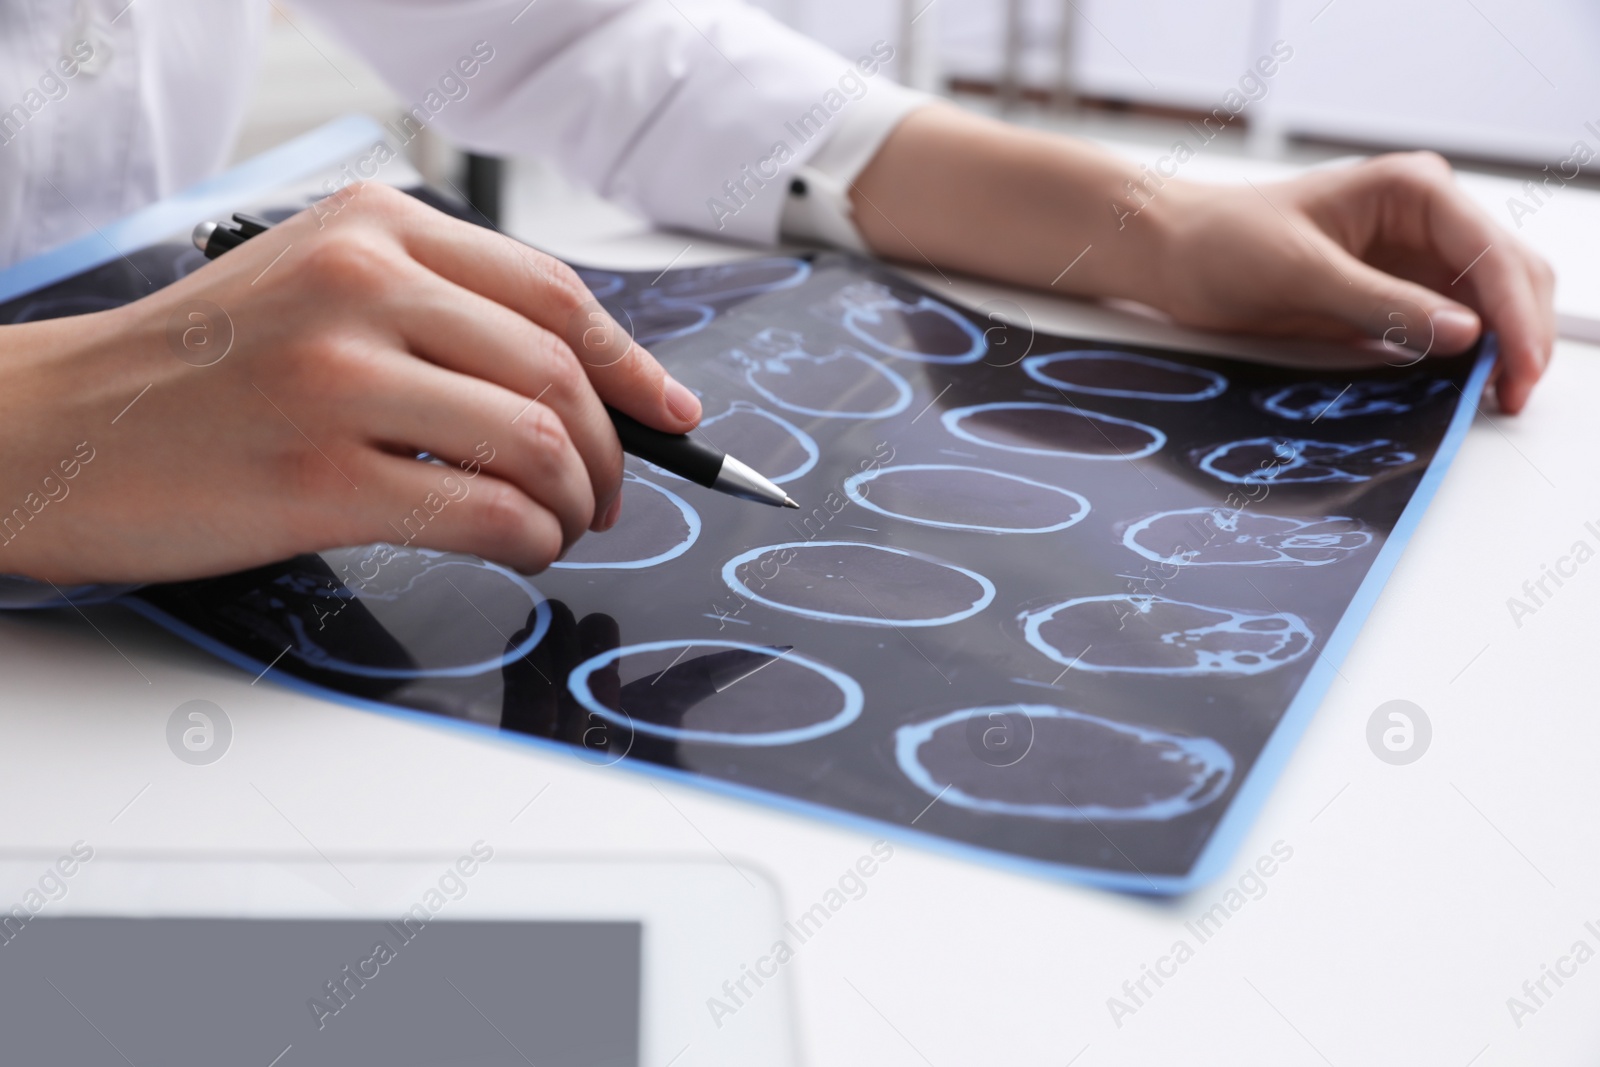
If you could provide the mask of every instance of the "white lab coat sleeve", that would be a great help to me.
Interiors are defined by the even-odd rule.
[[[543,156],[572,178],[658,223],[756,243],[775,242],[790,178],[826,140],[841,113],[866,95],[894,50],[882,42],[865,57],[842,57],[735,0],[340,0],[298,0],[300,6],[366,58],[413,107],[412,115],[476,152]],[[493,57],[471,63],[490,49]]]
[[[850,192],[854,182],[903,118],[911,111],[939,100],[934,96],[887,82],[872,86],[858,104],[842,112],[823,146],[799,169],[789,185],[785,205],[780,217],[780,234],[786,239],[828,245],[867,255],[870,251],[856,224]]]

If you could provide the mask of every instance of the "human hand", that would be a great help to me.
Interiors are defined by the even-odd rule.
[[[0,426],[5,427],[5,462],[0,474],[0,571],[58,582],[171,580],[223,573],[318,549],[379,541],[472,553],[530,572],[546,567],[588,528],[609,528],[620,508],[622,453],[603,403],[667,432],[684,433],[699,421],[700,404],[604,313],[575,274],[560,261],[486,230],[461,223],[385,186],[358,186],[341,192],[337,211],[303,212],[152,296],[107,312],[0,328]],[[424,450],[448,465],[418,462]]]
[[[1556,331],[1552,298],[1554,275],[1545,261],[1494,222],[1456,186],[1448,164],[1435,154],[1418,152],[1383,156],[1349,167],[1312,172],[1280,184],[1236,187],[1169,182],[1148,205],[1161,249],[1149,293],[1137,295],[1187,325],[1238,332],[1311,335],[1346,340],[1387,338],[1412,350],[1449,356],[1469,348],[1486,325],[1498,334],[1500,352],[1495,381],[1500,407],[1510,414],[1521,410],[1551,357]]]
[[[1220,330],[1376,341],[1443,355],[1467,350],[1486,326],[1499,334],[1498,395],[1504,411],[1520,411],[1549,360],[1554,341],[1553,276],[1545,262],[1484,215],[1455,185],[1447,162],[1432,153],[1394,154],[1273,184],[1220,186],[1163,178],[1089,143],[1009,125],[946,106],[917,109],[901,121],[851,188],[855,221],[873,252],[915,264],[939,265],[1051,292],[1134,300],[1166,312],[1182,324]]]

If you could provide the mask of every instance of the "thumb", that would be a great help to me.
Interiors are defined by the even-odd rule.
[[[1340,319],[1366,337],[1380,342],[1385,348],[1408,357],[1413,362],[1427,354],[1453,355],[1468,349],[1482,333],[1482,320],[1471,308],[1418,283],[1386,273],[1366,263],[1329,240],[1323,250],[1327,259],[1344,280],[1324,288],[1331,306],[1319,309]]]

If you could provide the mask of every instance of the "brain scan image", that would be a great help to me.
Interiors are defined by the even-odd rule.
[[[633,570],[649,568],[681,556],[691,548],[701,535],[701,520],[694,508],[679,495],[629,471],[624,471],[624,503],[616,526],[602,533],[590,533],[574,544],[562,559],[551,565],[552,569],[580,570],[584,569]]]
[[[1233,779],[1234,760],[1225,748],[1214,740],[1118,722],[1053,705],[1011,704],[963,709],[895,730],[895,761],[909,780],[925,793],[955,807],[977,812],[1072,822],[1165,821],[1201,809],[1221,796]],[[1001,750],[989,740],[995,736],[1010,750],[1004,759],[981,758],[984,749]]]
[[[1450,382],[1435,378],[1417,375],[1398,381],[1369,380],[1340,383],[1318,382],[1299,383],[1257,393],[1256,400],[1263,409],[1282,418],[1297,421],[1314,422],[1324,419],[1336,420],[1373,415],[1400,416],[1450,390]]]
[[[712,639],[657,641],[614,649],[587,660],[572,671],[567,686],[582,707],[617,725],[661,738],[734,746],[774,746],[794,744],[826,736],[856,721],[865,706],[861,686],[845,673],[786,648]],[[620,687],[593,685],[595,674],[608,668],[616,670]]]
[[[578,269],[577,274],[596,299],[605,299],[622,291],[626,283],[621,275],[613,272],[594,270]]]
[[[526,578],[505,567],[468,556],[394,545],[324,551],[318,570],[287,570],[248,598],[262,625],[287,627],[291,642],[284,654],[311,667],[364,677],[394,679],[475,675],[501,668],[525,655],[538,645],[548,627],[549,607],[543,595]],[[385,640],[342,641],[353,630],[344,613],[363,620],[365,635],[385,634]],[[402,663],[391,659],[395,646],[406,650]],[[512,642],[507,636],[526,632],[521,640]],[[451,626],[438,625],[445,618],[454,620]]]
[[[1166,435],[1156,428],[1137,422],[1061,404],[1033,402],[999,402],[949,409],[941,417],[944,427],[957,438],[988,447],[1026,454],[1084,459],[1125,460],[1142,458],[1158,451],[1166,443]]]
[[[614,315],[633,339],[646,347],[698,333],[716,319],[716,304],[800,285],[810,276],[811,266],[806,260],[787,257],[772,258],[674,271],[626,298]],[[599,300],[618,296],[626,288],[626,280],[616,272],[586,270],[578,273]]]
[[[987,349],[983,332],[950,306],[927,296],[919,296],[908,302],[894,295],[888,287],[880,285],[856,285],[841,292],[837,300],[844,308],[842,324],[850,334],[879,353],[919,362],[958,364],[972,363],[982,359]]]
[[[779,485],[801,478],[815,467],[820,457],[820,450],[813,437],[795,424],[749,401],[735,399],[721,413],[703,419],[695,432],[726,454],[736,456]],[[677,479],[676,475],[658,470],[663,477]]]
[[[1027,642],[1052,660],[1075,669],[1093,672],[1163,676],[1254,676],[1294,662],[1313,649],[1313,636],[1308,624],[1296,614],[1225,608],[1185,602],[1149,594],[1111,594],[1076,598],[1019,616]]]
[[[768,257],[710,266],[687,268],[672,272],[647,290],[665,299],[709,303],[744,298],[755,295],[800,286],[811,276],[811,264],[803,259],[791,257]]]
[[[209,262],[190,241],[161,243],[129,252],[82,274],[7,303],[0,315],[0,324],[15,324],[99,312],[127,304],[155,290],[182,278]]]
[[[745,552],[726,562],[721,573],[724,581],[737,595],[782,611],[819,620],[889,627],[927,627],[947,625],[975,615],[994,599],[994,584],[976,571],[897,548],[845,541],[803,541],[768,546]]]
[[[397,512],[389,535],[412,543],[335,548],[202,578],[129,587],[113,594],[134,613],[223,660],[247,683],[290,687],[324,701],[440,723],[515,751],[538,748],[629,773],[634,768],[863,828],[947,841],[972,861],[1134,893],[1188,893],[1238,865],[1233,851],[1267,796],[1285,752],[1324,693],[1345,646],[1372,606],[1364,581],[1391,568],[1461,440],[1494,362],[1492,334],[1475,355],[1372,370],[1315,370],[1035,329],[1018,306],[996,298],[987,316],[866,257],[822,250],[684,268],[677,259],[648,270],[573,267],[613,319],[704,403],[694,437],[779,482],[801,510],[774,509],[708,490],[627,455],[620,522],[583,538],[536,577],[473,556],[430,550],[427,512]],[[184,224],[122,253],[91,236],[0,274],[0,324],[95,312],[135,301],[205,265]],[[311,176],[276,195],[260,174],[228,194],[229,208],[280,219],[300,210]],[[104,451],[161,392],[132,404],[141,382],[104,404]],[[481,223],[469,208],[417,189],[438,210]]]
[[[1416,454],[1388,440],[1372,440],[1361,442],[1333,442],[1275,437],[1259,437],[1215,447],[1200,459],[1198,466],[1220,480],[1233,484],[1272,484],[1360,483],[1390,470],[1401,469],[1417,460]]]
[[[1081,521],[1091,511],[1089,501],[1077,492],[1010,473],[969,466],[945,464],[916,464],[876,468],[850,477],[844,484],[846,495],[857,504],[880,514],[927,526],[991,534],[1048,533],[1066,529]]]
[[[1105,350],[1079,350],[1030,356],[1022,362],[1022,369],[1034,380],[1047,386],[1076,393],[1130,399],[1181,402],[1195,402],[1208,400],[1222,394],[1227,388],[1227,378],[1215,372],[1134,353]]]
[[[13,313],[9,323],[16,324],[104,311],[124,305],[125,300],[91,294],[66,294],[42,297],[23,302]]]
[[[1267,514],[1258,511],[1220,507],[1198,507],[1158,513],[1130,525],[1122,537],[1125,547],[1149,560],[1179,566],[1286,566],[1315,567],[1338,562],[1373,544],[1374,534],[1355,519],[1337,516],[1305,518]]]
[[[716,314],[715,309],[704,304],[675,300],[654,299],[647,293],[644,299],[622,308],[618,316],[623,327],[638,344],[648,346],[697,333],[712,322]]]
[[[765,329],[746,347],[733,350],[731,356],[746,367],[745,378],[750,387],[770,402],[786,410],[810,416],[838,419],[873,419],[894,416],[908,409],[914,392],[904,377],[864,353],[840,346],[825,354],[809,352],[801,335],[782,329]]]

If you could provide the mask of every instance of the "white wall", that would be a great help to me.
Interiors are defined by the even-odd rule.
[[[1058,32],[1063,12],[1073,11],[1073,76],[1081,92],[1090,95],[1209,110],[1275,39],[1285,40],[1295,52],[1250,115],[1269,129],[1387,147],[1416,146],[1538,164],[1563,159],[1580,136],[1600,153],[1600,135],[1584,130],[1584,121],[1600,119],[1600,4],[1589,0],[1194,0],[1024,0],[1023,80],[1044,89],[1055,86]],[[994,81],[1001,76],[1006,4],[1003,0],[935,0],[942,63],[945,74]],[[770,11],[835,47],[850,51],[880,36],[897,41],[902,0],[761,0]],[[920,10],[927,0],[907,0]]]
[[[1024,0],[1024,80],[1041,88],[1055,86],[1061,13],[1073,10],[1073,76],[1084,94],[1209,110],[1276,38],[1289,42],[1295,53],[1248,112],[1257,128],[1383,147],[1421,147],[1540,165],[1565,159],[1578,138],[1600,154],[1600,135],[1584,128],[1587,120],[1600,127],[1600,4],[1593,0],[1168,0]],[[848,55],[860,55],[881,38],[901,46],[906,3],[923,14],[918,29],[933,33],[944,74],[996,81],[1004,49],[1005,0],[921,0],[753,0],[780,18]],[[298,28],[276,19],[259,90],[238,153],[246,156],[344,111],[392,112],[397,104],[366,67],[297,16]]]
[[[1600,136],[1583,129],[1584,120],[1600,120],[1600,7],[1591,0],[1476,0],[1447,3],[1424,0],[1338,0],[1318,16],[1315,11],[1327,0],[1284,0],[1277,34],[1293,43],[1297,57],[1284,69],[1282,93],[1268,103],[1271,116],[1288,131],[1399,146],[1422,145],[1448,151],[1542,163],[1563,159],[1575,139],[1583,136],[1600,153]]]

